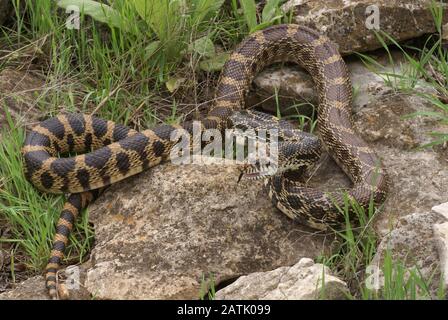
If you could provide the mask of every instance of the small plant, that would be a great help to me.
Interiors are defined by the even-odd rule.
[[[224,0],[176,0],[172,1],[160,0],[137,0],[127,1],[115,8],[92,0],[63,0],[57,4],[64,8],[75,5],[82,9],[83,13],[90,16],[96,20],[107,23],[112,27],[119,28],[128,33],[135,33],[143,32],[150,41],[145,48],[145,55],[152,65],[157,66],[159,79],[163,82],[169,82],[169,75],[179,64],[186,54],[195,54],[200,58],[215,59],[216,51],[212,39],[214,35],[210,28],[210,23],[216,18]],[[132,27],[132,25],[140,26],[127,14],[131,11],[135,11],[145,23],[138,28]],[[171,91],[177,90],[176,79],[172,79],[167,88]]]
[[[393,300],[410,300],[431,299],[432,297],[429,287],[433,277],[429,277],[429,279],[425,279],[417,267],[411,268],[407,267],[403,262],[398,259],[393,259],[392,254],[390,250],[386,250],[384,254],[383,261],[378,272],[380,272],[378,279],[380,282],[379,288],[370,288],[364,284],[361,288],[361,295],[364,300],[380,299]],[[437,296],[438,299],[444,299],[444,284],[440,282],[440,284]]]
[[[200,299],[203,300],[214,300],[215,298],[216,293],[215,288],[215,284],[214,277],[212,273],[210,273],[209,278],[210,279],[206,279],[204,273],[202,276],[200,294]]]
[[[279,94],[277,87],[274,90],[274,96],[276,111],[276,117],[279,119],[297,121],[299,130],[308,132],[313,133],[317,125],[317,120],[315,116],[316,107],[312,103],[308,102],[299,102],[285,108],[281,107]],[[301,108],[311,109],[311,115],[308,116],[301,113],[299,109],[303,109]],[[295,114],[288,115],[284,116],[282,114],[282,109],[286,112],[293,110],[295,111]]]
[[[198,54],[200,57],[211,58],[215,55],[215,49],[212,39],[213,34],[208,32],[211,20],[215,19],[220,8],[225,0],[186,0],[182,1],[150,0],[132,0],[133,4],[141,17],[146,23],[151,33],[155,34],[156,40],[148,45],[150,51],[160,50],[164,53],[159,58],[159,65],[166,66],[170,71],[170,64],[177,64],[187,52]]]
[[[239,11],[238,0],[232,0],[231,4],[235,16],[240,20],[244,21],[246,25],[248,32],[252,33],[256,31],[261,30],[276,23],[279,23],[283,17],[284,14],[279,6],[285,1],[277,0],[267,0],[261,13],[261,17],[258,17],[257,10],[257,5],[255,0],[240,0],[239,2],[241,9]]]

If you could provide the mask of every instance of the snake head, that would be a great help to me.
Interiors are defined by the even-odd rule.
[[[307,134],[301,134],[300,138],[296,140],[289,139],[278,143],[278,150],[274,153],[278,156],[273,156],[273,153],[267,155],[267,158],[261,158],[243,165],[240,168],[240,174],[238,182],[242,179],[256,180],[270,177],[287,172],[297,171],[302,173],[307,168],[315,164],[319,160],[321,153],[321,145],[319,140],[317,137]]]

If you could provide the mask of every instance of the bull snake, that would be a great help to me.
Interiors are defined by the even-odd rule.
[[[375,153],[354,131],[351,117],[352,87],[347,68],[336,47],[328,38],[306,27],[291,24],[273,26],[248,36],[235,50],[223,68],[217,88],[214,102],[208,114],[201,122],[201,130],[213,128],[221,131],[232,126],[232,117],[245,117],[241,112],[245,95],[255,75],[266,66],[275,62],[286,61],[295,62],[311,74],[319,95],[318,116],[319,135],[328,152],[353,182],[353,187],[345,193],[339,191],[328,193],[308,187],[289,178],[287,171],[273,176],[268,184],[269,194],[276,206],[288,216],[319,230],[342,219],[336,207],[341,206],[346,195],[354,199],[363,207],[367,207],[372,199],[376,204],[384,201],[388,188],[387,175]],[[28,134],[23,149],[26,177],[39,189],[45,192],[70,194],[61,213],[57,226],[50,258],[46,270],[46,285],[51,297],[57,297],[56,277],[73,224],[80,211],[95,199],[104,187],[150,168],[166,160],[175,142],[170,140],[171,133],[179,127],[192,133],[192,121],[187,121],[179,125],[164,124],[152,129],[139,132],[121,125],[92,116],[81,114],[62,114],[40,123]],[[72,157],[62,158],[57,156],[69,152],[86,153]],[[320,152],[311,151],[310,157],[314,161]]]

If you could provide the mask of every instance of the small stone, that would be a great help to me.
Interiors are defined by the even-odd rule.
[[[448,287],[448,222],[441,224],[435,224],[433,227],[435,240],[439,255],[441,271],[443,276],[445,287]]]
[[[267,272],[259,272],[240,277],[233,283],[217,292],[215,298],[218,300],[290,300],[306,300],[327,299],[332,300],[341,299],[345,299],[348,292],[346,283],[330,274],[329,269],[321,264],[315,264],[312,259],[303,258],[295,265],[291,267],[283,267]]]
[[[432,211],[437,213],[443,216],[448,220],[448,202],[437,206],[434,206],[432,209]]]
[[[35,276],[28,279],[20,283],[14,288],[5,292],[0,294],[0,300],[48,300],[49,298],[48,294],[45,288],[45,282],[43,276]]]
[[[263,181],[242,181],[238,183],[239,171],[235,165],[176,165],[165,163],[135,177],[114,185],[89,208],[90,218],[94,225],[96,244],[91,255],[92,266],[87,273],[86,287],[97,299],[199,299],[203,285],[203,278],[209,279],[212,275],[215,284],[246,274],[265,271],[292,264],[306,256],[316,256],[326,251],[325,235],[320,235],[290,219],[273,206],[263,186]]]

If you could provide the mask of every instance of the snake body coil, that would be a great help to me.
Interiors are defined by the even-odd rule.
[[[351,118],[352,88],[347,68],[334,44],[327,38],[308,28],[295,25],[277,25],[255,33],[247,37],[237,48],[224,66],[217,89],[214,103],[206,118],[202,120],[202,130],[213,128],[223,130],[231,125],[231,115],[242,108],[245,95],[255,75],[268,64],[281,61],[289,61],[297,63],[311,74],[319,95],[318,126],[321,139],[329,153],[352,180],[354,186],[347,191],[348,196],[354,199],[363,207],[368,207],[369,202],[382,203],[387,191],[387,177],[376,155],[361,138],[356,135]],[[154,166],[167,159],[175,142],[170,140],[170,135],[175,129],[182,128],[191,133],[193,125],[190,121],[177,125],[162,125],[150,130],[139,132],[117,124],[91,116],[79,114],[57,116],[38,124],[27,137],[23,150],[27,178],[41,191],[53,193],[70,193],[57,226],[53,249],[47,269],[46,281],[51,296],[56,296],[56,272],[61,262],[69,233],[80,210],[93,201],[102,188]],[[326,225],[342,220],[336,206],[343,206],[344,192],[325,193],[290,180],[285,173],[272,177],[269,186],[269,194],[278,208],[290,217],[321,230]],[[75,157],[61,158],[57,155],[69,152],[89,152]]]

